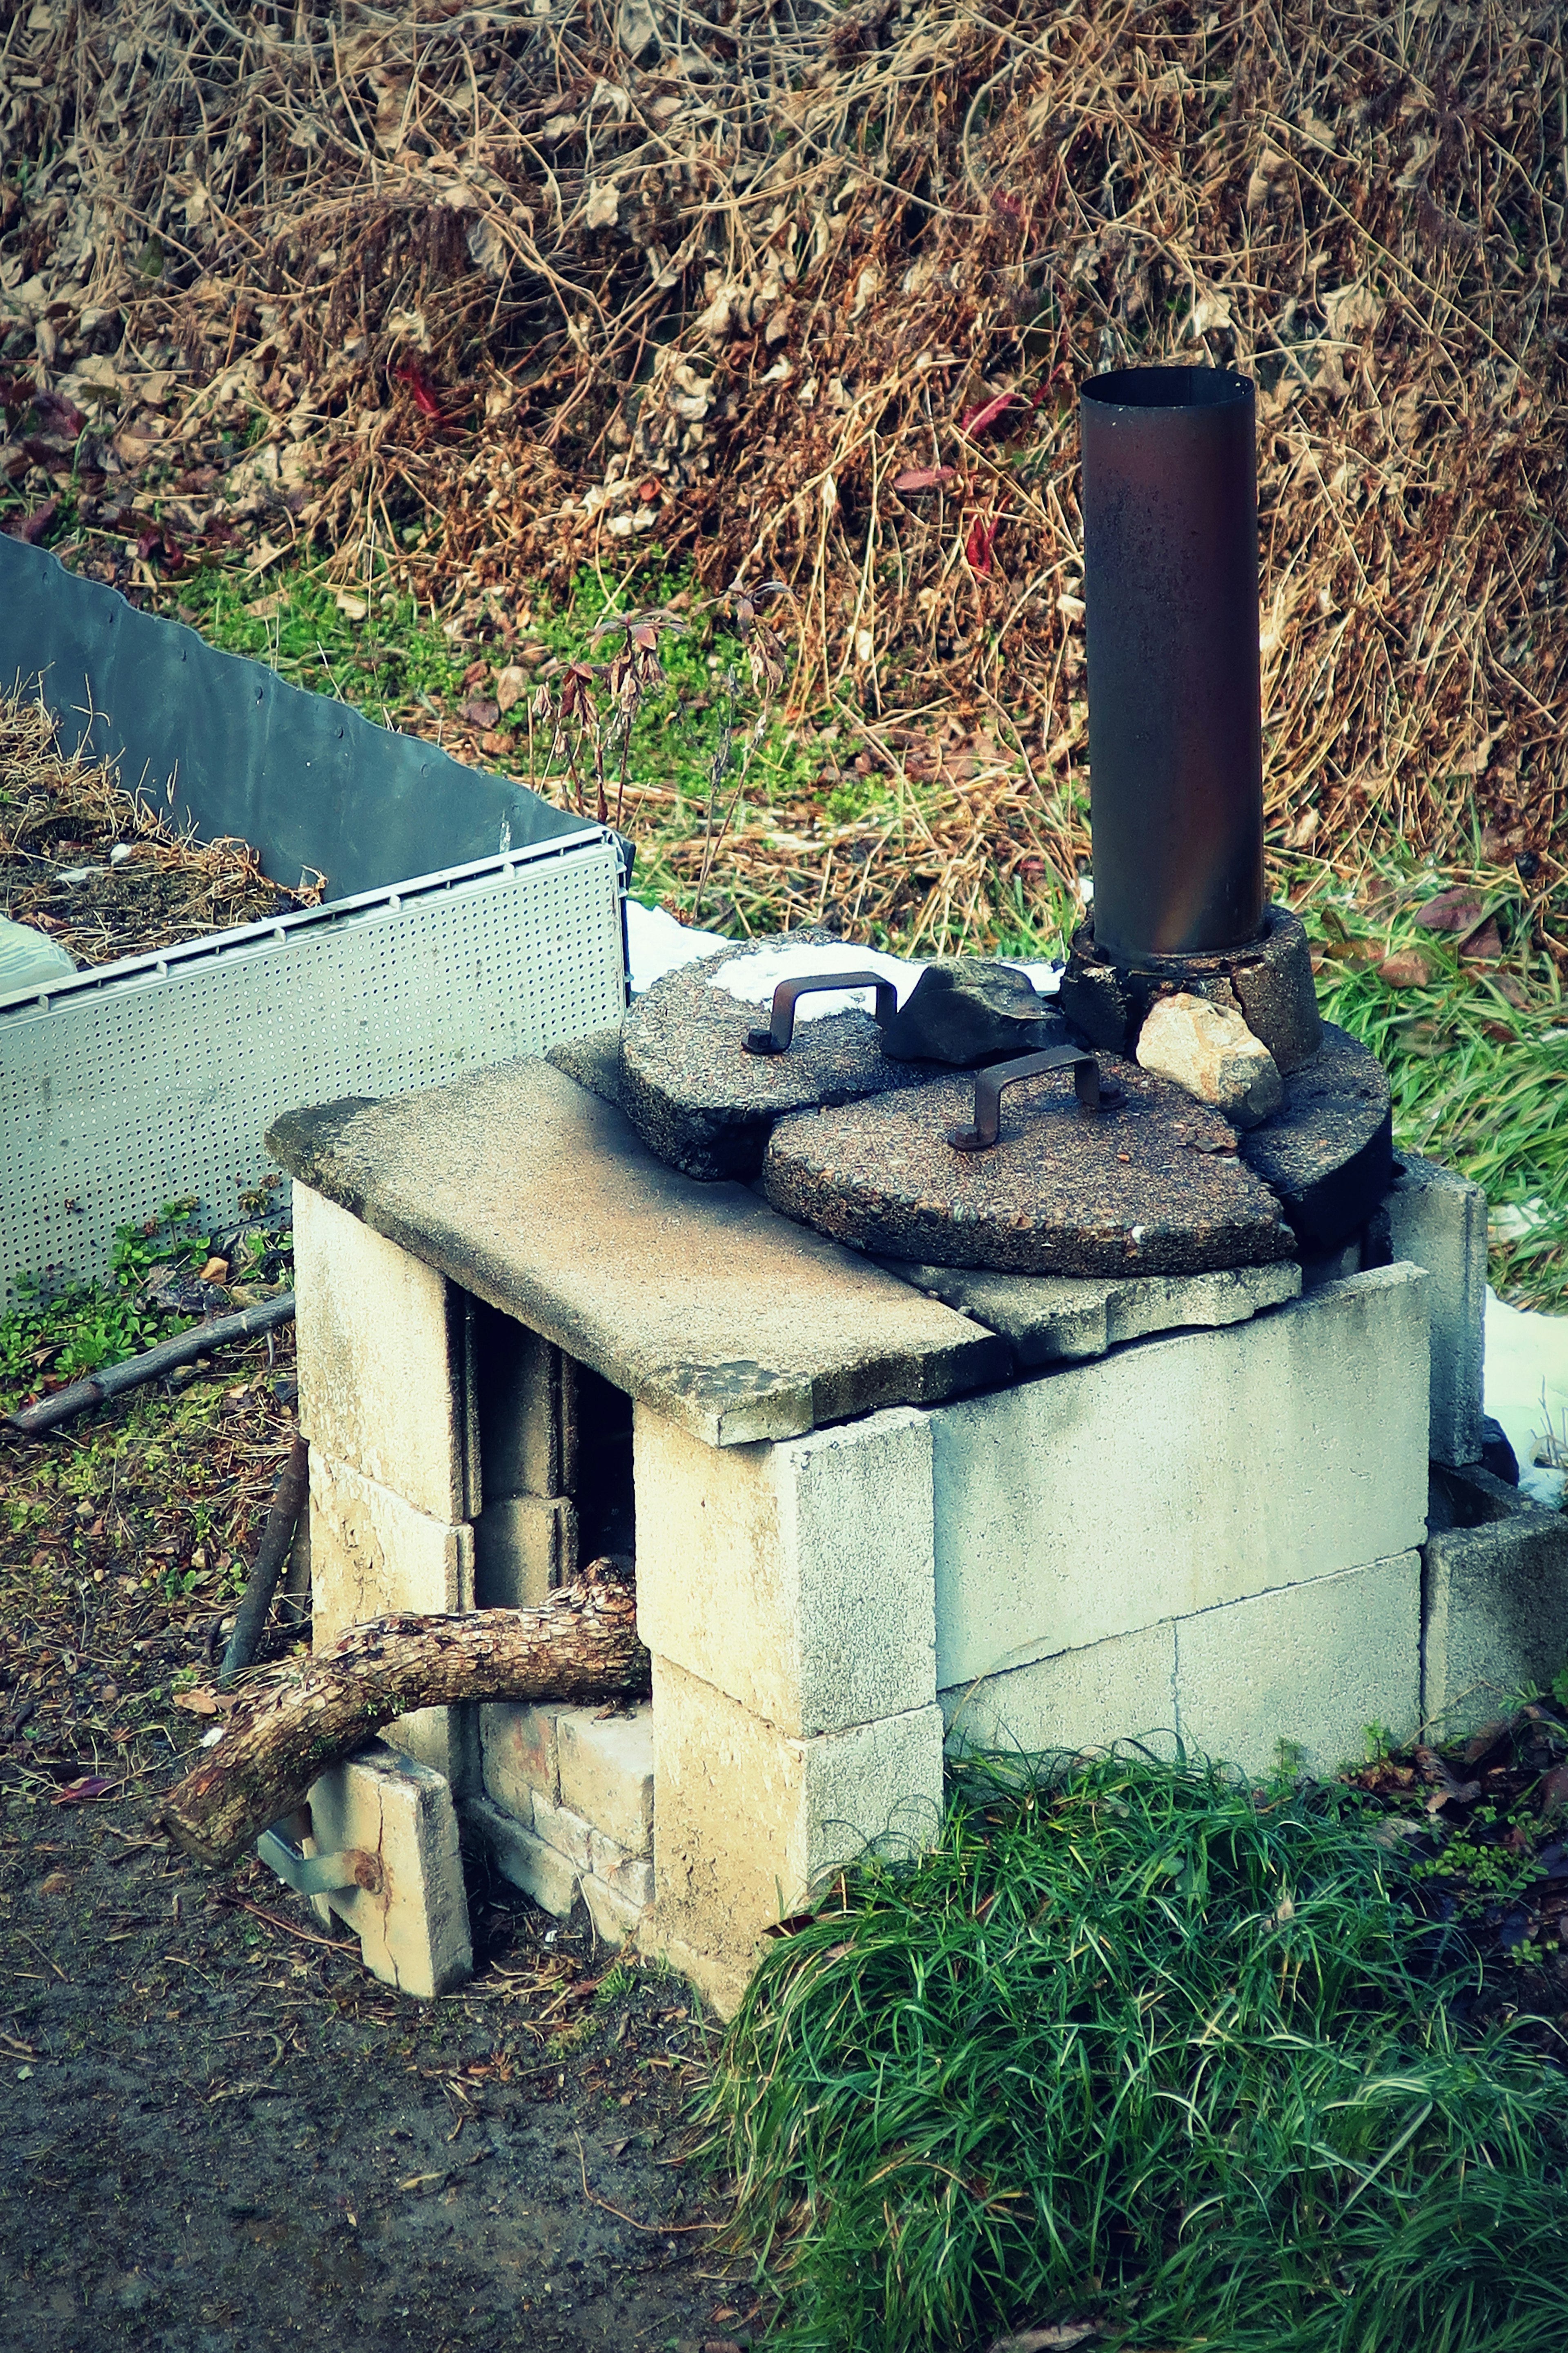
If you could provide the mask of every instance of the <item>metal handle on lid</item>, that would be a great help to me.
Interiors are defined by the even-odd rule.
[[[1027,1055],[977,1071],[975,1085],[975,1122],[972,1129],[950,1128],[947,1140],[953,1148],[966,1152],[980,1152],[996,1145],[1000,1135],[1001,1098],[1003,1089],[1028,1078],[1053,1071],[1072,1068],[1079,1110],[1096,1114],[1115,1101],[1119,1091],[1108,1082],[1103,1092],[1097,1060],[1093,1053],[1073,1047],[1062,1047]]]
[[[750,1030],[745,1041],[745,1050],[760,1056],[785,1053],[792,1040],[796,1001],[803,995],[840,989],[873,988],[875,992],[874,1018],[879,1028],[886,1026],[897,1010],[897,992],[891,981],[873,971],[855,971],[786,979],[777,984],[772,999],[770,1029]]]

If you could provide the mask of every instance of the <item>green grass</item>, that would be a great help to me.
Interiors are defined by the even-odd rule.
[[[774,1944],[748,1989],[704,2105],[707,2160],[739,2181],[738,2229],[784,2299],[781,2353],[978,2353],[997,2332],[1086,2315],[1114,2345],[1178,2353],[1539,2353],[1568,2327],[1561,2079],[1498,2039],[1461,2048],[1444,2012],[1444,1984],[1422,1974],[1394,1869],[1342,1788],[1255,1791],[1207,1768],[1107,1759],[1051,1790],[978,1762],[958,1785],[937,1851],[913,1867],[862,1866],[806,1929]]]
[[[344,593],[321,565],[274,568],[260,581],[237,567],[206,567],[171,591],[164,609],[176,609],[213,644],[267,663],[292,683],[350,702],[381,724],[409,726],[438,738],[470,694],[489,696],[494,673],[517,655],[495,636],[467,644],[449,638],[436,611],[394,586],[385,570]],[[652,828],[645,808],[638,821],[640,897],[689,904],[692,892],[670,867],[668,850],[722,820],[745,771],[744,792],[728,817],[731,828],[745,825],[748,809],[766,807],[810,787],[818,765],[775,714],[762,712],[749,689],[744,648],[709,615],[698,613],[685,635],[665,637],[661,651],[668,684],[643,702],[633,727],[628,775],[673,793]],[[544,644],[560,660],[608,661],[620,640],[594,632],[608,615],[666,604],[694,586],[689,576],[652,565],[613,580],[585,570],[566,605],[526,592],[518,643]],[[529,722],[526,696],[496,723],[510,748],[484,755],[498,772],[518,774],[552,802],[570,804],[571,787],[563,760],[551,758],[551,730]],[[465,688],[464,674],[477,659],[489,674]],[[761,729],[747,760],[747,738],[761,718]]]

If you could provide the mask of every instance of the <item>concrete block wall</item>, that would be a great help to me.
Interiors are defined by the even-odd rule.
[[[293,1203],[300,1427],[311,1445],[310,1540],[313,1649],[328,1650],[346,1626],[394,1609],[443,1611],[474,1607],[473,1464],[466,1377],[466,1319],[444,1278],[303,1184],[296,1184]],[[419,1711],[387,1727],[387,1739],[462,1791],[473,1778],[471,1710],[442,1707]]]
[[[1023,1665],[1414,1550],[1425,1537],[1428,1366],[1425,1275],[1404,1264],[1337,1281],[1238,1325],[1160,1338],[932,1412],[938,1685],[944,1694]]]
[[[1403,1234],[1436,1273],[1402,1262],[1330,1281],[1237,1324],[1134,1340],[1093,1361],[1054,1364],[1009,1388],[925,1409],[895,1408],[795,1439],[719,1449],[640,1403],[634,1430],[640,1624],[654,1660],[654,1701],[628,1716],[500,1705],[407,1720],[393,1736],[449,1775],[510,1876],[557,1913],[582,1897],[608,1942],[635,1931],[732,2007],[761,1932],[868,1841],[907,1852],[929,1836],[940,1811],[944,1742],[1075,1749],[1118,1733],[1186,1743],[1262,1770],[1284,1739],[1316,1770],[1358,1754],[1366,1724],[1406,1732],[1464,1668],[1462,1651],[1505,1572],[1427,1548],[1424,1612],[1425,1464],[1441,1388],[1428,1351],[1427,1301],[1439,1299],[1451,1374],[1433,1445],[1461,1452],[1479,1395],[1474,1322],[1474,1188],[1418,1172],[1403,1195]],[[355,1619],[399,1606],[434,1609],[540,1599],[575,1559],[573,1367],[300,1185],[301,1417],[313,1448],[311,1539],[319,1643]]]
[[[654,1757],[652,1710],[647,1702],[617,1712],[513,1703],[488,1703],[479,1708],[483,1794],[469,1807],[505,1876],[557,1916],[566,1917],[580,1894],[600,1938],[616,1947],[639,1929],[653,1899]]]

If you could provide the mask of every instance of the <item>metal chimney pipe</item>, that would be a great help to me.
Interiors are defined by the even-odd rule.
[[[1103,374],[1082,388],[1081,425],[1096,949],[1099,956],[1133,968],[1246,945],[1265,933],[1254,384],[1240,375],[1201,367],[1153,367]]]

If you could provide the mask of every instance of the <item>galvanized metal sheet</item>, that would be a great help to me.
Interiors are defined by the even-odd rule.
[[[125,786],[143,785],[150,798],[206,838],[237,834],[255,846],[270,878],[294,888],[304,868],[323,872],[334,900],[506,850],[588,830],[586,821],[551,806],[519,783],[462,765],[429,744],[373,724],[345,703],[287,684],[263,665],[217,650],[183,625],[137,611],[115,590],[69,573],[48,553],[0,534],[0,685],[41,675],[46,701],[61,722],[68,750],[84,741],[93,754],[116,759]]]
[[[36,1274],[55,1284],[105,1276],[117,1228],[154,1216],[164,1202],[192,1195],[208,1229],[239,1222],[239,1198],[269,1170],[262,1134],[279,1112],[354,1094],[382,1096],[440,1084],[469,1070],[530,1053],[619,1020],[625,1002],[620,857],[615,837],[591,828],[584,835],[194,943],[159,956],[136,957],[0,1004],[0,1306],[14,1299],[18,1274]]]

